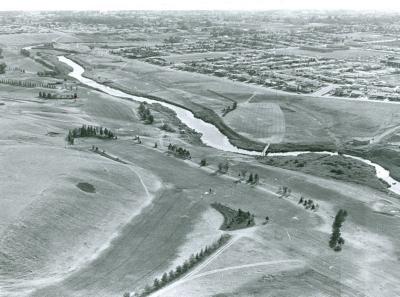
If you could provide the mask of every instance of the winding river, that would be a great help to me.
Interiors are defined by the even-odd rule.
[[[262,154],[259,152],[241,149],[236,147],[230,143],[228,138],[213,125],[195,117],[192,112],[178,106],[161,101],[154,100],[142,97],[135,96],[99,83],[83,76],[85,69],[78,64],[64,56],[59,56],[58,59],[72,68],[74,70],[68,75],[80,81],[83,84],[113,96],[124,98],[128,98],[139,102],[156,103],[160,104],[174,111],[179,119],[186,125],[191,128],[202,134],[201,139],[203,143],[211,147],[224,151],[249,155],[255,156]],[[366,159],[350,155],[343,155],[358,160],[374,167],[376,171],[376,176],[386,182],[390,185],[390,190],[395,193],[400,195],[400,183],[392,178],[389,171],[381,166]],[[271,153],[267,156],[295,156],[306,153],[311,153],[306,151],[293,151],[295,152],[275,153]],[[327,152],[312,152],[315,153],[322,154],[337,155],[337,153]]]

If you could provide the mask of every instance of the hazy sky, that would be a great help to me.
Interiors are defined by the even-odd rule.
[[[367,10],[400,10],[400,0],[366,0],[362,1],[358,0],[193,0],[97,0],[0,0],[0,10],[6,11],[9,10],[143,10],[192,10],[259,10],[282,9],[344,9]]]

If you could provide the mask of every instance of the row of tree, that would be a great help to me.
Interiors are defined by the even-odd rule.
[[[30,88],[34,88],[39,87],[43,88],[56,89],[56,86],[53,84],[38,83],[36,82],[22,80],[2,79],[0,79],[0,84],[4,84],[21,87]],[[1,72],[1,68],[0,70]]]
[[[37,74],[38,76],[43,77],[54,77],[58,75],[59,73],[58,71],[54,70],[46,70],[42,71],[38,71]]]
[[[66,138],[67,142],[71,145],[75,144],[74,143],[74,139],[76,138],[83,137],[90,137],[111,138],[116,138],[115,134],[110,130],[106,128],[95,126],[90,126],[82,125],[82,127],[73,129],[74,130],[69,130],[69,132]]]
[[[48,99],[76,99],[78,97],[77,93],[71,94],[62,94],[62,95],[50,93],[43,92],[39,92],[39,98]]]
[[[179,147],[176,145],[169,144],[168,146],[168,150],[176,157],[182,158],[185,159],[191,159],[191,156],[189,150],[187,150],[181,147]]]
[[[190,256],[182,265],[178,265],[174,270],[169,271],[169,273],[165,272],[160,279],[156,278],[152,285],[146,285],[142,292],[137,292],[133,295],[136,297],[145,297],[158,290],[180,277],[186,273],[196,265],[215,252],[215,251],[228,242],[231,236],[227,234],[224,234],[215,242],[211,245],[206,247],[199,252]],[[130,293],[124,293],[124,297],[130,296]]]
[[[335,251],[341,251],[342,247],[342,246],[345,242],[342,236],[341,235],[341,230],[340,230],[347,216],[348,215],[346,210],[340,209],[336,215],[332,226],[332,233],[329,242],[329,247],[333,249]]]
[[[150,109],[147,107],[147,103],[143,102],[141,102],[138,109],[138,112],[141,120],[145,122],[147,124],[151,124],[154,122],[154,118],[152,114],[151,113]]]
[[[18,66],[12,67],[9,66],[8,65],[7,70],[17,72],[24,73],[26,72],[25,69],[23,69],[19,67],[16,67]]]

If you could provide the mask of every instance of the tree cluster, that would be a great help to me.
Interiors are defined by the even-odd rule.
[[[254,225],[254,215],[250,214],[250,212],[245,212],[243,211],[239,208],[237,212],[237,214],[231,221],[228,225],[237,224],[239,225],[245,223],[246,221],[248,226],[253,225]]]
[[[279,190],[278,190],[277,194],[280,194],[282,198],[287,197],[289,197],[291,194],[291,189],[286,186],[280,186]]]
[[[229,169],[229,165],[228,162],[222,163],[221,161],[218,165],[218,171],[219,173],[223,173],[223,174],[227,173]]]
[[[173,153],[174,156],[177,157],[185,159],[191,159],[191,156],[189,150],[187,150],[181,147],[179,147],[176,145],[169,144],[168,147],[168,151],[172,153]]]
[[[305,209],[309,209],[315,211],[317,211],[319,207],[320,206],[311,199],[305,199],[302,195],[298,203],[299,204],[303,205]]]
[[[145,105],[148,105],[144,102],[141,102],[138,109],[138,112],[141,120],[145,122],[147,124],[151,124],[154,122],[154,118],[150,111],[150,109]]]
[[[247,183],[253,185],[255,185],[259,183],[259,177],[257,173],[253,175],[253,173],[250,173],[250,174],[246,182]]]
[[[110,138],[116,138],[115,134],[110,130],[106,128],[93,126],[82,125],[82,127],[73,129],[74,130],[69,130],[69,132],[66,138],[67,142],[72,145],[74,144],[74,140],[75,138],[84,137],[89,137]]]
[[[237,107],[237,102],[235,102],[231,105],[233,106],[229,106],[225,108],[223,108],[222,112],[222,116],[224,116],[230,112],[236,109]]]
[[[155,278],[152,285],[146,285],[144,289],[141,293],[135,293],[134,297],[145,297],[158,290],[180,277],[186,273],[196,265],[212,254],[222,246],[228,242],[231,236],[227,234],[224,234],[215,242],[211,245],[206,247],[199,252],[190,256],[182,265],[178,265],[174,270],[169,271],[169,273],[165,272],[160,279]],[[126,292],[123,296],[129,296]]]
[[[30,81],[17,80],[7,79],[0,79],[0,84],[4,84],[21,87],[30,88],[40,87],[44,88],[55,89],[56,87],[54,84],[50,84],[38,83]]]
[[[237,211],[227,206],[220,203],[213,203],[210,205],[222,214],[224,218],[224,222],[221,229],[237,230],[236,229],[249,227],[254,225],[254,215],[248,211],[244,211],[239,208]]]
[[[20,54],[26,57],[29,57],[30,55],[30,51],[26,49],[21,49],[20,52]]]
[[[52,70],[46,70],[42,71],[38,71],[37,74],[38,76],[43,77],[54,77],[58,75],[59,73],[58,71]]]
[[[77,93],[71,94],[65,94],[61,95],[57,94],[43,92],[39,92],[39,98],[50,99],[76,99],[78,97]]]
[[[165,123],[160,127],[160,129],[165,131],[168,132],[175,132],[175,128],[174,130],[169,124]]]
[[[172,44],[174,43],[178,43],[182,41],[182,38],[179,36],[171,36],[169,37],[164,39],[164,43],[168,43]]]
[[[0,74],[4,74],[7,66],[3,61],[1,64],[0,62]]]
[[[340,229],[342,226],[347,216],[347,211],[345,210],[340,209],[336,215],[332,226],[332,233],[329,242],[329,247],[333,249],[335,251],[341,251],[342,247],[342,246],[345,242],[341,235]]]
[[[201,167],[206,166],[207,166],[207,161],[204,157],[202,160],[201,158],[200,165]]]

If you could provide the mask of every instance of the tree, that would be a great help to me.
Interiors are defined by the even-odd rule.
[[[171,281],[174,279],[175,279],[175,272],[172,270],[171,269],[168,275],[168,280]]]
[[[152,114],[148,114],[146,118],[146,123],[151,124],[154,122],[154,118]]]
[[[226,161],[226,163],[219,163],[218,166],[218,171],[222,173],[227,173],[229,169],[229,165]]]
[[[151,293],[152,291],[151,287],[148,285],[146,285],[144,289],[144,294],[147,295]]]
[[[139,115],[143,115],[146,109],[145,103],[143,102],[141,102],[138,109]]]
[[[341,246],[344,244],[344,240],[341,236],[341,232],[340,228],[341,228],[347,216],[347,211],[345,210],[340,209],[336,215],[334,221],[332,225],[332,233],[329,242],[329,246],[336,251],[340,251],[341,250]]]
[[[190,266],[188,261],[186,260],[182,266],[182,271],[185,272],[189,270]]]
[[[162,276],[161,280],[161,284],[164,285],[168,282],[168,277],[167,273],[164,273]]]
[[[189,261],[190,267],[194,266],[195,265],[197,260],[196,259],[195,255],[193,253],[190,257]]]
[[[160,288],[160,281],[156,278],[155,277],[153,284],[153,288],[156,289]]]
[[[259,180],[259,177],[257,173],[254,175],[254,182],[252,183],[257,184],[258,184]]]
[[[182,268],[179,264],[176,268],[176,272],[175,275],[177,276],[181,275],[182,271]]]
[[[7,66],[3,61],[1,64],[0,62],[0,74],[4,74]]]
[[[249,183],[253,183],[253,175],[251,172],[247,182]]]
[[[205,158],[203,158],[202,160],[201,158],[200,165],[201,166],[206,166],[207,164],[207,162]]]

